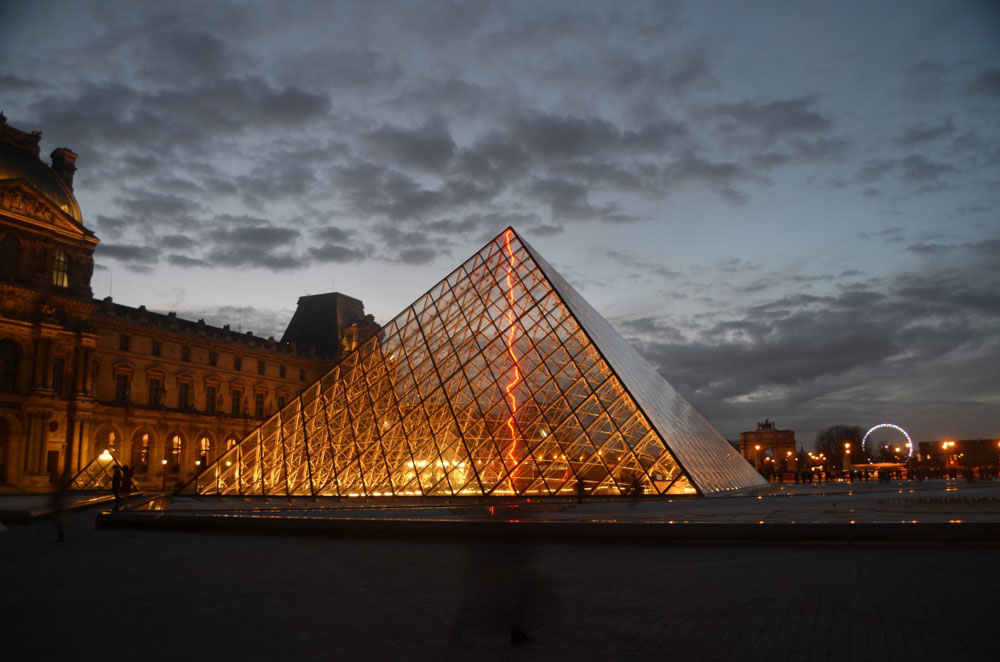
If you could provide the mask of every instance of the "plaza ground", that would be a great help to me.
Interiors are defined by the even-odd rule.
[[[94,528],[95,508],[67,515],[66,542],[56,543],[52,519],[0,530],[0,572],[4,659],[104,660],[122,655],[142,660],[440,660],[444,659],[573,660],[1000,660],[1000,643],[995,626],[1000,576],[996,571],[996,545],[755,545],[532,543],[278,536]],[[825,510],[827,497],[804,485],[795,497],[766,497],[757,503],[774,517],[798,498]],[[718,500],[681,502],[680,507],[703,518],[754,506]],[[997,488],[980,484],[967,500],[951,504],[996,519],[997,509],[988,498]],[[604,516],[635,517],[654,506],[596,503],[586,507],[605,511]],[[510,643],[510,624],[519,623],[535,640],[525,644]],[[908,497],[882,485],[870,503]],[[947,506],[925,493],[922,508],[942,515]],[[963,493],[963,486],[931,486],[950,495]]]

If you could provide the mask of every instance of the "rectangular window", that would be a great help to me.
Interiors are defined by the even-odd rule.
[[[206,389],[206,413],[214,413],[216,410],[216,395],[217,389],[213,386],[208,386]]]
[[[67,253],[60,249],[55,252],[53,275],[53,285],[64,288],[69,287],[69,278],[68,274],[69,268],[69,259]]]
[[[161,341],[157,340],[152,340],[152,355],[157,357],[161,356],[162,352],[162,345]]]
[[[305,380],[306,382],[306,376],[305,369],[300,367],[299,372],[299,380],[304,382]]]
[[[279,367],[279,375],[282,379],[286,378],[286,367],[283,363]]]
[[[182,346],[181,351],[181,357],[183,361],[191,361],[191,355],[190,348],[186,346]]]
[[[242,370],[242,357],[238,356],[234,356],[234,370],[238,371]]]
[[[190,406],[190,384],[185,382],[180,382],[178,390],[178,408],[187,410]]]
[[[257,370],[258,374],[263,375],[265,374],[265,362],[262,360],[258,360],[257,366]]]
[[[128,403],[129,399],[129,376],[125,374],[116,374],[115,399],[115,403],[122,404]]]
[[[56,395],[63,395],[65,364],[65,360],[61,358],[57,358],[53,360],[52,388]]]
[[[215,367],[213,366],[217,366],[217,361],[218,357],[216,352],[209,351],[209,365]]]
[[[241,409],[242,391],[238,389],[232,389],[231,410],[231,415],[236,416],[241,416]]]
[[[278,395],[277,398],[277,405],[279,409],[283,407],[286,403],[286,399],[284,395]]]
[[[119,341],[119,347],[120,351],[129,351],[130,347],[130,336],[126,334],[120,334]]]
[[[160,407],[161,405],[162,384],[160,379],[155,378],[149,380],[148,403],[150,407]]]
[[[261,419],[264,415],[264,394],[258,392],[255,396],[255,416]]]

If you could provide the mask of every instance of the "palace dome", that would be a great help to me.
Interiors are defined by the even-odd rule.
[[[74,166],[75,154],[63,148],[53,151],[54,164],[60,171],[39,159],[39,141],[42,135],[38,132],[26,133],[8,125],[4,116],[0,113],[0,181],[16,179],[25,180],[78,222],[82,222],[82,214],[71,187]]]

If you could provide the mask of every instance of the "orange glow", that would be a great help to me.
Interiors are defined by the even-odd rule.
[[[507,342],[508,352],[513,363],[514,372],[511,380],[506,386],[506,393],[509,398],[512,413],[506,422],[511,434],[511,443],[507,455],[507,459],[512,465],[516,465],[515,449],[517,438],[517,432],[515,424],[515,417],[517,410],[517,399],[512,390],[521,380],[517,359],[513,345],[516,328],[514,314],[514,295],[513,284],[511,276],[515,265],[515,258],[510,243],[510,239],[513,231],[509,229],[504,233],[505,245],[508,255],[508,262],[506,272],[506,281],[510,306],[507,315],[510,326]],[[508,479],[512,493],[516,493],[513,481],[513,467],[509,475]]]

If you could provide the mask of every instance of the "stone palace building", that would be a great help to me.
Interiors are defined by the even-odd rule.
[[[64,147],[53,150],[50,165],[39,159],[41,133],[16,130],[0,113],[0,488],[46,489],[59,474],[77,472],[105,449],[136,469],[137,482],[155,487],[186,481],[270,415],[378,328],[359,300],[336,292],[299,298],[297,310],[280,341],[157,312],[93,298],[90,284],[98,238],[86,227],[72,188],[77,155]]]

